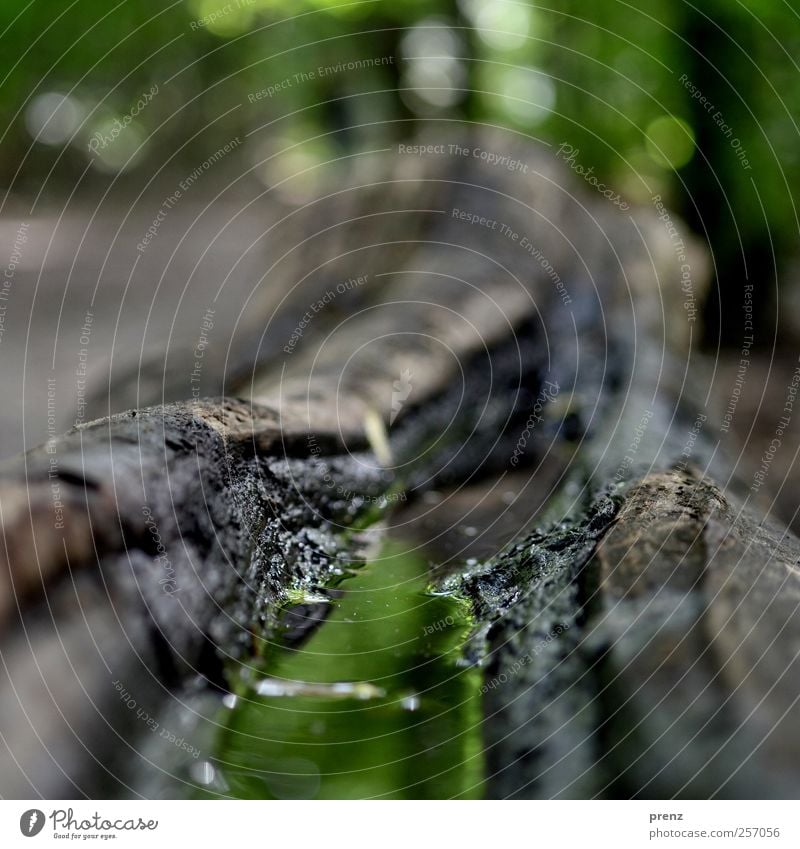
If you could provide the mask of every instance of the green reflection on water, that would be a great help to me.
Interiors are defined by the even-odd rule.
[[[480,798],[483,772],[478,670],[459,665],[460,647],[470,627],[465,606],[453,598],[425,593],[429,577],[425,560],[393,543],[386,545],[379,556],[340,583],[343,596],[333,601],[329,617],[300,649],[273,649],[265,660],[264,676],[257,676],[253,686],[242,692],[218,741],[215,761],[227,785],[226,794],[244,798],[361,798],[378,796],[400,798]],[[293,695],[257,695],[258,684],[286,691],[293,688]],[[332,691],[328,684],[355,683]]]

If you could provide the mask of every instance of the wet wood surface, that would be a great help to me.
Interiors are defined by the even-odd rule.
[[[138,368],[89,409],[137,409],[89,422],[4,465],[0,479],[3,539],[0,602],[4,672],[0,690],[0,792],[9,797],[147,794],[148,765],[140,762],[141,721],[121,693],[134,693],[138,708],[153,717],[174,692],[225,693],[225,660],[249,655],[256,636],[274,625],[276,606],[292,588],[318,586],[359,547],[359,528],[376,504],[390,516],[391,494],[402,493],[413,534],[436,539],[436,578],[469,599],[476,625],[464,655],[482,670],[488,795],[500,797],[607,796],[792,796],[798,787],[800,543],[789,531],[769,524],[715,438],[703,400],[708,373],[692,343],[672,242],[652,209],[625,215],[560,172],[547,151],[490,135],[471,142],[527,162],[528,172],[511,174],[478,160],[378,158],[344,186],[293,215],[284,253],[267,257],[265,270],[283,284],[254,298],[244,322],[203,362],[203,386],[212,397],[195,398],[154,357],[155,378],[142,383]],[[707,266],[702,251],[691,248],[698,297]],[[452,528],[479,525],[472,549],[453,538]],[[423,508],[431,494],[444,503],[437,513]]]

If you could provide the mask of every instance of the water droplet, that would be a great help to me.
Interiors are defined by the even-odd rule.
[[[213,783],[216,773],[212,764],[207,761],[199,761],[190,765],[189,771],[192,779],[198,783],[207,786]]]
[[[384,698],[385,691],[368,682],[352,682],[318,683],[283,680],[272,678],[266,678],[258,683],[256,690],[259,695],[267,697],[290,697],[299,696],[329,698],[346,697],[361,699]]]

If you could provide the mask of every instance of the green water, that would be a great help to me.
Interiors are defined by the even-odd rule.
[[[328,618],[298,650],[271,645],[260,667],[241,688],[218,739],[214,762],[219,790],[239,798],[480,798],[483,768],[480,725],[479,672],[460,663],[460,648],[470,627],[464,606],[453,598],[427,594],[428,570],[425,560],[393,543],[339,584]]]

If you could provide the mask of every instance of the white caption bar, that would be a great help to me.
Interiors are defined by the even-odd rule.
[[[645,847],[799,847],[800,839],[797,801],[723,801],[651,802],[647,801],[463,802],[410,801],[405,802],[211,801],[27,801],[0,801],[0,846],[9,847],[91,842],[117,846],[211,847],[264,846],[285,846],[301,840],[304,846],[318,843],[328,849],[408,849],[412,846],[490,847],[551,846],[625,849]]]

